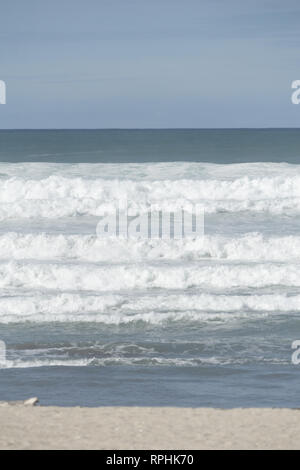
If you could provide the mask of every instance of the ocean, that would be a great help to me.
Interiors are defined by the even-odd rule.
[[[292,362],[292,343],[300,338],[299,324],[300,300],[300,129],[256,129],[217,130],[175,129],[171,130],[106,130],[0,131],[0,340],[7,346],[0,362],[0,400],[15,400],[38,396],[42,405],[81,406],[112,406],[259,407],[299,407],[300,366]],[[164,210],[179,210],[185,204],[200,204],[204,212],[204,237],[167,238],[99,236],[97,226],[104,214],[113,214],[118,203],[125,199],[133,213],[145,214],[152,203]]]

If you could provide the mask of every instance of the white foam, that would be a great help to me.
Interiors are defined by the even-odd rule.
[[[57,367],[61,366],[70,367],[82,367],[90,365],[92,363],[92,359],[87,359],[83,358],[83,359],[72,360],[48,359],[35,359],[27,361],[19,359],[17,360],[7,360],[3,363],[0,364],[0,369],[18,369],[42,367]]]
[[[195,367],[207,364],[211,365],[244,364],[251,362],[251,359],[238,357],[229,358],[219,357],[194,357],[182,358],[178,357],[174,358],[162,357],[163,356],[153,357],[149,356],[131,357],[113,356],[109,358],[84,358],[75,360],[65,359],[51,359],[15,360],[7,360],[5,364],[0,364],[0,369],[15,369],[50,367],[77,367],[96,366],[100,367],[111,366],[148,366],[183,367]],[[289,364],[289,362],[283,359],[259,357],[255,359],[259,362],[264,362],[276,364]]]
[[[11,259],[60,260],[76,260],[80,261],[121,263],[146,261],[147,260],[171,260],[194,261],[205,259],[216,259],[249,261],[271,260],[276,261],[294,261],[300,259],[300,236],[267,237],[257,233],[251,233],[231,238],[217,235],[207,235],[203,238],[175,240],[139,239],[135,240],[118,238],[105,239],[90,235],[52,235],[44,233],[36,234],[25,234],[13,232],[9,232],[0,236],[0,259],[4,260]]]
[[[140,163],[76,163],[78,164],[64,163],[34,162],[18,163],[8,163],[0,162],[0,178],[4,180],[14,177],[21,178],[27,180],[39,180],[44,179],[52,175],[57,176],[62,176],[66,178],[76,178],[84,176],[88,179],[129,179],[137,181],[146,180],[150,181],[172,179],[170,180],[187,179],[215,179],[232,180],[246,176],[252,178],[282,176],[287,177],[300,175],[300,166],[295,164],[264,162],[225,164],[220,164],[197,162],[162,162]]]
[[[151,173],[149,165],[134,165],[130,167],[121,164],[107,169],[103,166],[61,165],[46,165],[46,169],[42,170],[39,164],[24,164],[17,166],[2,165],[2,173],[7,176],[0,178],[0,219],[41,217],[54,218],[77,216],[101,216],[104,211],[113,212],[120,201],[128,200],[130,207],[141,212],[147,210],[150,204],[157,204],[164,210],[178,210],[185,202],[202,204],[207,214],[223,211],[233,212],[240,211],[268,212],[278,214],[289,212],[297,214],[300,210],[300,171],[296,165],[268,164],[222,165],[181,163],[181,166],[170,164],[154,165]],[[164,177],[157,175],[159,167]],[[118,178],[110,177],[118,174]],[[139,178],[139,173],[145,176]],[[85,173],[85,177],[78,176]]]
[[[214,320],[227,321],[238,318],[253,317],[256,312],[260,316],[269,314],[279,314],[292,311],[296,312],[300,311],[300,295],[289,296],[280,294],[256,295],[227,295],[207,294],[191,295],[187,293],[173,294],[169,292],[163,295],[139,295],[135,293],[131,296],[127,294],[121,295],[100,295],[65,293],[59,294],[50,294],[4,295],[0,296],[0,323],[18,323],[27,321],[32,322],[95,322],[114,325],[141,322],[152,324],[160,324],[169,321],[177,322],[184,321],[202,322]]]
[[[140,289],[152,289],[156,288],[173,289],[203,288],[208,289],[228,289],[241,287],[258,288],[269,286],[300,286],[300,264],[273,264],[269,263],[245,264],[211,264],[198,266],[194,263],[189,265],[152,265],[148,263],[144,265],[105,265],[49,263],[49,264],[30,262],[26,263],[18,262],[0,263],[0,288],[53,289],[61,291],[71,290],[78,291],[97,291],[101,292]]]

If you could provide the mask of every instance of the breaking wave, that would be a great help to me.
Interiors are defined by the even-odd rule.
[[[122,263],[147,260],[172,260],[195,261],[203,259],[214,259],[256,261],[264,260],[279,261],[294,261],[300,258],[300,236],[278,236],[268,237],[258,233],[251,233],[240,236],[227,237],[216,235],[207,235],[203,238],[175,240],[149,239],[127,239],[117,238],[105,239],[98,238],[94,235],[55,235],[43,233],[35,234],[25,234],[14,232],[8,232],[0,236],[0,259],[70,260],[77,261]]]
[[[117,165],[114,170],[85,165],[71,165],[71,169],[66,170],[66,165],[47,165],[43,171],[38,164],[28,164],[31,170],[24,166],[20,169],[17,165],[5,166],[7,176],[0,179],[0,219],[41,217],[50,218],[89,216],[100,216],[105,211],[110,212],[114,210],[119,201],[127,200],[130,207],[140,211],[146,211],[150,204],[159,204],[162,210],[176,210],[186,203],[197,203],[202,204],[206,213],[252,211],[279,214],[288,212],[300,213],[300,173],[296,166],[275,164],[263,165],[259,170],[256,164],[230,165],[190,164],[181,164],[181,171],[172,165],[153,166],[154,170],[150,171],[150,166],[130,165]],[[84,168],[86,172],[86,177],[79,176]],[[141,172],[141,178],[136,177]],[[36,173],[35,178],[31,176]],[[153,178],[159,176],[158,180]]]

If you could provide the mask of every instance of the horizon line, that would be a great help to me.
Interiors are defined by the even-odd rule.
[[[289,126],[281,127],[271,127],[265,126],[267,127],[161,127],[157,128],[153,127],[141,127],[137,128],[129,127],[131,128],[121,127],[105,127],[101,128],[95,127],[87,128],[89,127],[59,128],[34,128],[36,127],[28,128],[0,128],[0,132],[3,131],[74,131],[78,130],[83,131],[106,131],[113,130],[136,131],[159,130],[157,131],[172,130],[269,130],[300,129],[300,127],[287,127]]]

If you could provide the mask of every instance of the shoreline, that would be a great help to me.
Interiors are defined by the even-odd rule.
[[[227,409],[203,408],[145,407],[105,407],[93,408],[75,407],[29,406],[24,403],[0,403],[0,420],[3,431],[0,436],[0,449],[92,449],[113,450],[172,449],[176,450],[207,449],[300,449],[300,410],[281,408],[239,408]]]

